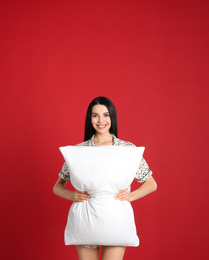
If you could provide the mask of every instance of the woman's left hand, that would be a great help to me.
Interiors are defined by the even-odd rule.
[[[123,201],[126,200],[129,202],[131,202],[131,196],[130,192],[129,194],[127,190],[119,190],[118,193],[113,197],[117,200]]]

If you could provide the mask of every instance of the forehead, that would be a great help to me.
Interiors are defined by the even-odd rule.
[[[92,107],[92,113],[109,113],[109,111],[107,107],[103,105],[99,104],[95,105]]]

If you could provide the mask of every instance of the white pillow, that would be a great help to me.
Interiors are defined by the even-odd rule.
[[[118,191],[127,189],[132,182],[135,176],[144,152],[144,147],[105,146],[90,147],[82,146],[68,146],[59,148],[69,168],[71,182],[74,188],[80,191],[87,191],[91,197],[89,201],[79,202],[74,202],[71,207],[69,212],[68,219],[65,231],[65,245],[79,245],[83,244],[96,245],[125,246],[139,246],[139,240],[137,235],[132,206],[128,201],[121,201],[117,200],[113,197]]]

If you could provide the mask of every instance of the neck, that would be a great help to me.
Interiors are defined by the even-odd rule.
[[[94,141],[95,145],[112,145],[113,143],[113,137],[111,133],[100,134],[96,133],[95,133],[94,137]]]

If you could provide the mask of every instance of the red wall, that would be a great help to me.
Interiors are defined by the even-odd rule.
[[[198,259],[208,259],[208,129],[208,48],[209,44],[208,27],[208,1],[199,0],[189,1],[139,1],[135,0],[105,1],[1,1],[0,7],[1,31],[1,157],[1,180],[0,185],[1,211],[0,218],[1,228],[0,259],[63,259],[77,259],[75,246],[64,246],[63,236],[69,207],[71,203],[55,196],[51,190],[64,161],[57,147],[64,145],[75,144],[83,140],[85,114],[89,102],[98,95],[108,96],[116,105],[119,120],[119,137],[146,147],[145,157],[158,184],[158,191],[133,203],[138,231],[142,244],[136,248],[127,248],[125,259],[155,260]],[[133,188],[139,187],[134,183]]]

